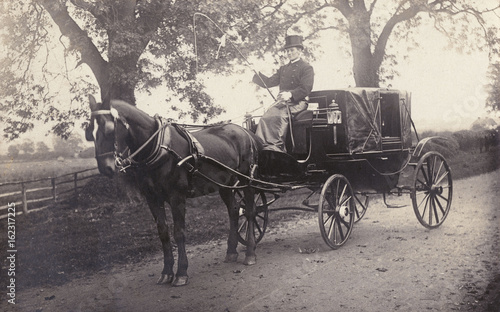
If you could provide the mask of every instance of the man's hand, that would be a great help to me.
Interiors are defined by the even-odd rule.
[[[278,98],[279,99],[281,99],[285,101],[289,101],[292,97],[292,96],[291,92],[287,91],[286,91],[279,93]]]

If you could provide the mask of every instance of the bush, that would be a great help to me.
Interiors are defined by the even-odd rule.
[[[453,133],[453,136],[459,144],[460,150],[464,151],[468,151],[470,152],[475,151],[479,152],[480,142],[481,133],[479,132],[467,130],[462,130]]]

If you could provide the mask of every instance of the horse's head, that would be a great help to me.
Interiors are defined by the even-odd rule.
[[[117,168],[123,170],[131,165],[131,158],[124,158],[129,152],[130,137],[129,125],[126,119],[120,115],[119,110],[132,106],[122,101],[116,100],[111,100],[109,105],[97,103],[93,96],[89,96],[91,115],[90,125],[86,130],[86,139],[94,142],[96,157],[100,173],[109,177],[113,176]],[[95,122],[98,125],[95,137],[94,132]]]
[[[89,98],[91,113],[91,118],[90,123],[86,131],[86,140],[94,142],[95,151],[99,172],[111,178],[114,174],[115,170],[115,123],[109,105],[106,106],[101,103],[97,103],[94,97],[90,94]],[[97,130],[95,136],[94,135],[95,123],[97,123]]]

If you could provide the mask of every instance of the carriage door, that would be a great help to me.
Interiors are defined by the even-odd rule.
[[[383,150],[400,149],[402,148],[401,131],[401,126],[399,98],[399,92],[381,92],[380,106],[381,114],[381,124],[382,144]]]

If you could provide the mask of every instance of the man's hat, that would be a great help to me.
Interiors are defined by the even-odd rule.
[[[302,42],[303,40],[301,36],[297,35],[291,35],[285,37],[285,45],[283,49],[287,49],[293,47],[298,47],[302,49],[304,49],[303,43]]]

